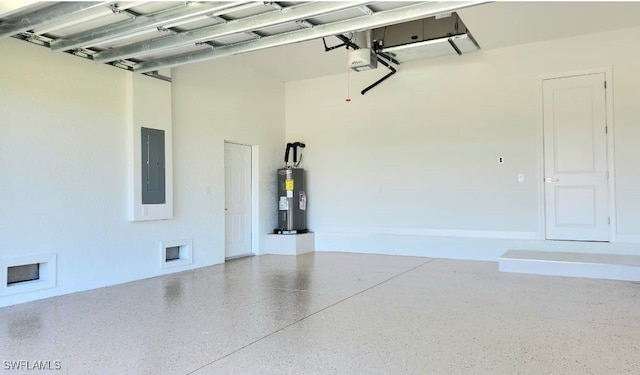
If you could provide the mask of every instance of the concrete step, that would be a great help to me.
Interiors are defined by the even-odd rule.
[[[506,272],[590,278],[630,281],[640,281],[640,256],[629,255],[596,254],[561,252],[509,250],[499,258],[499,271]]]

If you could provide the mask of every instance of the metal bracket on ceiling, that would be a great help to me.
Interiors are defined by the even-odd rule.
[[[111,4],[113,5],[109,5],[109,9],[113,12],[111,13],[118,14],[122,12],[122,11],[118,6],[117,4]]]
[[[284,8],[276,2],[265,2],[265,6],[266,5],[270,6],[279,11],[280,11]]]
[[[78,48],[68,52],[74,55],[80,57],[87,59],[92,59],[93,57],[92,55],[96,52],[87,49],[79,48]]]
[[[135,63],[125,60],[119,60],[113,62],[112,65],[119,68],[130,71],[133,71],[133,67],[135,64]]]
[[[372,15],[374,13],[372,9],[365,5],[363,5],[357,8],[365,14],[368,15]]]
[[[31,43],[46,47],[50,47],[50,43],[55,40],[54,39],[29,32],[22,32],[22,33],[14,35],[14,37]]]
[[[35,37],[30,37],[32,38],[27,38],[26,41],[28,41],[28,42],[42,46],[48,47],[49,45],[47,42],[39,38]]]
[[[314,27],[314,25],[310,22],[306,20],[302,19],[303,20],[299,20],[295,21],[296,24],[304,28],[305,28],[309,29]]]
[[[141,73],[147,76],[165,81],[170,83],[172,82],[172,78],[167,76],[162,75],[157,71],[151,71],[153,72]]]
[[[203,42],[196,42],[195,45],[198,46],[207,46],[211,49],[214,49],[218,46],[214,45],[211,41],[207,41]]]
[[[361,48],[355,44],[351,42],[351,38],[347,38],[347,37],[341,34],[340,36],[335,36],[343,41],[341,42],[343,43],[336,45],[332,46],[328,46],[326,42],[326,38],[322,38],[325,50],[325,52],[328,52],[338,48],[344,47],[347,49],[351,48],[355,50]]]
[[[168,28],[163,26],[159,26],[155,29],[157,29],[157,31],[164,33],[169,33],[167,34],[175,35],[179,33],[180,32],[173,28]]]
[[[123,14],[127,16],[132,19],[136,19],[138,15],[138,14],[130,10],[126,9],[122,9],[116,4],[111,4],[113,5],[109,5],[109,9],[111,10],[113,14]]]
[[[400,65],[400,62],[388,54],[381,51],[383,47],[383,45],[382,41],[378,40],[373,40],[372,47],[375,53],[380,56],[392,63],[397,64],[395,65]]]
[[[226,18],[222,17],[221,16],[214,13],[211,13],[206,16],[217,21],[221,23],[222,24],[227,23],[228,21]]]

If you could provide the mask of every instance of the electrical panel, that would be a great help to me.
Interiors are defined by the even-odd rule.
[[[166,204],[166,199],[165,159],[165,134],[164,130],[146,128],[142,127],[141,134],[142,180],[142,204]]]

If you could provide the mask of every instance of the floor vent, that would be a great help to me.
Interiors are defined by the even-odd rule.
[[[192,254],[192,242],[191,238],[186,240],[179,240],[162,242],[160,247],[161,251],[161,268],[165,268],[189,265],[193,263]]]

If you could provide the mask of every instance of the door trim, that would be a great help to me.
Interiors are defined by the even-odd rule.
[[[224,149],[224,144],[228,143],[250,147],[251,151],[251,254],[248,255],[260,255],[260,246],[259,209],[260,205],[259,182],[259,146],[225,139],[223,142],[223,151]],[[223,203],[222,207],[226,207],[226,192],[223,197]],[[224,256],[225,260],[233,258],[226,258],[226,238],[225,242]],[[224,235],[226,236],[226,218],[224,219],[225,225]]]
[[[537,94],[537,114],[538,170],[538,216],[539,236],[541,240],[546,240],[546,231],[544,172],[544,136],[543,132],[544,124],[544,111],[543,82],[546,80],[601,73],[604,73],[607,84],[605,91],[605,101],[607,128],[607,161],[609,173],[608,186],[609,193],[608,198],[610,224],[608,229],[609,233],[609,242],[616,242],[616,223],[615,186],[614,133],[613,98],[613,70],[611,66],[598,68],[587,69],[558,73],[554,73],[538,75]]]
[[[252,234],[252,242],[251,247],[253,255],[260,255],[260,228],[259,211],[260,204],[259,173],[259,145],[250,145],[251,149],[251,174],[252,204],[252,216],[251,220]]]

